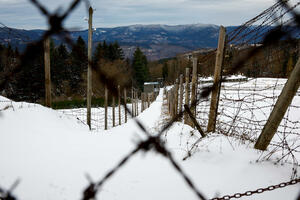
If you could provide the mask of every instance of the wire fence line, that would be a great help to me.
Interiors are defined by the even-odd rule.
[[[127,161],[138,153],[142,151],[146,152],[150,151],[154,151],[168,159],[172,165],[183,178],[186,183],[199,199],[207,199],[202,193],[200,189],[196,188],[192,181],[186,174],[175,160],[162,141],[161,137],[165,130],[169,128],[173,123],[181,118],[186,111],[183,109],[178,113],[158,132],[156,136],[152,136],[138,119],[136,119],[137,126],[139,126],[147,137],[146,141],[141,141],[138,145],[101,179],[96,182],[91,182],[86,188],[81,199],[95,199],[100,188],[122,167],[127,163]],[[21,57],[21,63],[16,66],[13,70],[6,74],[2,81],[0,83],[0,91],[7,84],[8,84],[12,76],[22,69],[22,65],[32,58],[42,45],[44,40],[51,35],[57,35],[67,43],[72,46],[73,42],[69,36],[68,31],[63,26],[63,22],[70,13],[77,7],[81,0],[74,0],[64,14],[60,14],[56,13],[52,14],[41,4],[36,0],[31,0],[32,4],[35,5],[48,20],[49,26],[49,30],[45,32],[41,40],[33,44],[29,45],[24,53]],[[238,70],[242,68],[244,64],[261,50],[279,41],[285,36],[290,35],[290,31],[286,30],[281,30],[279,25],[269,31],[264,32],[261,30],[257,29],[257,33],[263,32],[259,46],[252,49],[243,57],[233,64],[227,74],[233,74]],[[264,17],[268,19],[272,18],[274,11],[285,10],[293,15],[292,22],[297,25],[293,28],[297,30],[300,26],[300,17],[288,3],[288,1],[279,1],[275,5],[265,11],[257,17],[243,25],[241,30],[237,30],[232,34],[233,36],[227,40],[233,42],[233,38],[238,38],[235,36],[245,32],[243,30]],[[108,77],[105,72],[95,66],[94,63],[90,63],[95,71],[98,79],[107,86],[109,91],[117,98],[118,95],[116,78]],[[190,104],[189,108],[193,109],[197,104],[207,98],[214,88],[226,79],[226,76],[218,82],[202,88],[199,92],[198,98]],[[5,194],[7,195],[0,198],[7,200],[13,198],[9,195],[11,190],[5,190],[1,189],[0,194]],[[128,107],[124,99],[122,103],[126,112],[133,116],[132,112]],[[232,113],[224,114],[225,118],[234,118],[236,122],[236,115],[232,117]],[[241,99],[234,100],[229,96],[226,101],[233,102],[239,102]],[[238,104],[237,108],[239,112],[245,108]],[[285,126],[283,126],[284,130],[292,126],[290,123]],[[284,17],[282,16],[277,18],[274,23],[276,23]],[[228,89],[227,93],[236,89],[232,85],[232,90]],[[224,126],[220,127],[220,132],[224,130]],[[88,1],[84,1],[88,8],[89,6]],[[269,109],[270,105],[266,104],[266,108]],[[253,98],[260,95],[252,95]],[[264,102],[262,98],[257,100]],[[235,198],[236,196],[230,197],[227,199]],[[241,97],[240,91],[238,89],[238,93]],[[298,125],[296,122],[296,129],[298,129]],[[259,120],[255,119],[253,123]],[[249,36],[249,32],[245,35]],[[236,109],[235,105],[231,105]],[[242,41],[241,38],[237,41]],[[224,105],[229,104],[225,102]],[[265,99],[270,97],[264,97]],[[287,140],[285,137],[283,140]]]

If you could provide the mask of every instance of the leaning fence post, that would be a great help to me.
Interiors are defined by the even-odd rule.
[[[127,103],[127,90],[128,89],[124,88],[124,105],[125,119],[125,123],[127,123],[127,109],[126,111]]]
[[[180,77],[180,92],[179,107],[179,111],[181,114],[182,110],[183,98],[183,74],[181,74]]]
[[[215,131],[216,122],[218,107],[219,100],[219,96],[221,85],[221,76],[223,60],[224,55],[225,41],[226,29],[222,26],[220,27],[219,36],[218,47],[216,55],[216,59],[214,77],[214,87],[212,91],[211,98],[208,127],[207,128],[207,132],[211,132]]]
[[[206,136],[204,132],[200,126],[196,119],[193,115],[193,114],[187,105],[184,105],[185,110],[188,114],[190,117],[190,118],[194,125],[197,129],[201,135],[203,137],[205,137]]]
[[[279,126],[286,112],[286,111],[291,103],[300,85],[300,59],[298,59],[297,63],[285,85],[272,111],[268,120],[263,129],[261,134],[258,139],[255,145],[255,148],[261,150],[266,150],[271,141]]]
[[[191,103],[195,103],[191,108],[191,112],[194,116],[195,118],[196,116],[196,102],[195,104],[196,98],[196,89],[197,73],[197,58],[193,58],[193,67],[192,82],[191,100]]]
[[[119,125],[121,125],[121,96],[120,85],[118,85],[118,107],[119,113],[118,111],[119,117]]]
[[[190,87],[189,89],[190,86],[189,83],[189,79],[190,73],[189,68],[186,68],[185,86],[185,105],[189,106],[189,102],[190,98],[189,91]],[[189,121],[189,117],[187,113],[185,113],[184,116],[184,123],[188,125],[190,124]]]
[[[108,91],[106,83],[105,86],[105,106],[104,104],[105,108],[105,117],[104,121],[105,125],[105,130],[107,130],[107,120],[108,112],[107,114],[108,100]]]
[[[115,127],[115,97],[113,94],[112,99],[112,119],[113,127]]]

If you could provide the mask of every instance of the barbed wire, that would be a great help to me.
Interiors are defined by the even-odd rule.
[[[17,199],[12,193],[15,188],[20,184],[20,179],[17,179],[8,190],[5,190],[0,187],[0,200],[17,200]]]
[[[154,151],[163,156],[170,161],[172,165],[182,177],[191,190],[196,194],[199,199],[206,199],[204,196],[175,160],[172,155],[167,149],[161,139],[162,134],[166,130],[187,111],[184,110],[178,114],[159,131],[156,136],[152,136],[146,129],[142,122],[135,118],[136,125],[140,127],[143,133],[147,136],[146,140],[141,142],[99,181],[94,183],[92,182],[87,186],[83,194],[82,199],[86,200],[91,199],[95,199],[100,188],[121,168],[126,164],[128,160],[134,156],[139,152],[143,151],[145,152]],[[43,35],[42,39],[28,46],[26,50],[21,57],[21,63],[14,68],[10,73],[6,74],[4,78],[0,83],[0,89],[1,91],[13,75],[17,73],[22,69],[22,65],[32,59],[37,51],[42,46],[45,39],[53,35],[57,35],[62,38],[65,42],[71,46],[75,46],[69,35],[69,31],[63,27],[63,22],[71,12],[72,13],[82,0],[76,0],[72,1],[68,9],[63,14],[55,13],[50,13],[38,0],[30,0],[30,2],[38,8],[42,14],[48,19],[49,29]],[[262,46],[254,48],[245,56],[235,63],[228,73],[233,74],[245,64],[247,60],[253,57],[260,50],[272,45],[277,42],[285,36],[289,34],[286,30],[284,31],[278,26],[265,34],[262,42]],[[241,28],[235,32],[235,36],[230,38],[229,42],[241,34],[241,30],[245,30],[245,26],[252,24],[260,19],[267,16],[270,20],[270,13],[277,11],[279,6],[284,7],[287,11],[287,13],[292,13],[294,20],[298,25],[300,27],[299,15],[293,11],[294,9],[289,6],[286,1],[279,1],[269,9],[247,23]],[[118,96],[117,85],[116,79],[108,77],[106,73],[100,69],[92,62],[90,64],[95,71],[98,79],[107,86],[109,91],[115,96]],[[200,100],[208,96],[216,85],[215,84],[203,89],[201,96],[191,103],[189,109],[195,107]],[[126,104],[124,99],[122,103],[125,109],[132,117],[132,113]],[[276,185],[269,188],[262,191],[264,192],[275,189]],[[212,57],[214,52],[207,54],[207,57]],[[290,184],[286,183],[284,186],[297,183],[291,182]],[[220,82],[222,82],[227,78],[223,78]],[[240,196],[237,194],[233,197]],[[282,187],[281,183],[278,187]],[[88,1],[85,1],[88,6]],[[250,194],[246,192],[245,195]],[[258,190],[260,193],[261,189]]]
[[[294,185],[300,182],[300,179],[295,179],[287,182],[283,182],[279,184],[275,185],[272,185],[264,188],[260,188],[255,190],[249,191],[247,191],[243,193],[236,193],[232,195],[226,195],[222,197],[218,198],[220,197],[213,198],[210,200],[223,200],[238,199],[242,197],[247,196],[247,197],[251,196],[255,194],[260,194],[268,191],[272,191],[277,189],[286,187],[292,185]]]

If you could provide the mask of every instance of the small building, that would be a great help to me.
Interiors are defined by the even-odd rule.
[[[157,92],[158,94],[160,87],[160,83],[158,82],[145,82],[144,85],[144,92],[146,93]]]

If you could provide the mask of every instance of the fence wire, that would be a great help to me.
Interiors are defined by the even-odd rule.
[[[288,1],[282,0],[256,17],[230,33],[227,40],[229,45],[232,44],[239,48],[246,44],[260,44],[249,50],[243,57],[237,60],[227,72],[229,74],[233,74],[243,67],[245,63],[253,57],[260,51],[278,42],[285,37],[291,37],[292,31],[300,29],[300,17],[294,9],[300,4],[290,5]],[[282,83],[279,81],[272,87],[274,95],[269,96],[263,92],[266,88],[261,88],[261,92],[255,91],[251,94],[243,94],[241,87],[242,82],[237,85],[233,84],[225,84],[224,99],[220,102],[225,106],[230,105],[231,110],[225,111],[223,117],[219,117],[219,132],[233,132],[238,128],[242,128],[246,133],[250,133],[250,138],[256,135],[255,131],[261,128],[260,118],[265,116],[265,110],[269,110],[274,104],[269,104],[265,100],[271,98],[274,102],[277,97],[277,90],[280,89]],[[145,152],[154,151],[163,156],[169,161],[191,190],[196,194],[199,199],[206,199],[199,188],[197,188],[175,160],[162,141],[161,137],[165,130],[169,128],[176,121],[181,118],[185,111],[184,110],[168,122],[154,137],[149,133],[141,122],[136,118],[136,123],[141,129],[147,137],[146,141],[141,141],[138,145],[101,179],[96,182],[91,182],[86,188],[82,196],[83,200],[95,199],[101,188],[110,178],[134,156],[139,152]],[[29,1],[40,10],[44,17],[48,19],[48,24],[50,28],[45,32],[39,41],[29,44],[24,52],[20,57],[20,63],[16,63],[13,69],[6,73],[0,82],[0,91],[4,88],[23,67],[27,63],[38,53],[43,46],[43,42],[46,38],[55,35],[71,46],[75,46],[71,38],[68,31],[63,25],[64,20],[78,7],[79,3],[84,2],[89,8],[89,1],[77,0],[72,1],[68,9],[63,13],[51,13],[37,0]],[[107,86],[109,91],[116,97],[118,96],[117,85],[117,77],[109,77],[103,70],[98,68],[93,62],[90,62],[98,80]],[[299,123],[290,119],[288,114],[280,130],[283,134],[299,135],[290,131],[299,130]],[[194,102],[192,102],[190,108],[207,98],[216,85],[214,84],[202,88],[199,98]],[[277,144],[283,146],[291,153],[295,146],[286,145],[287,137],[279,137],[283,142]],[[124,109],[132,116],[131,110],[127,106],[125,101],[123,100]],[[0,198],[4,200],[13,199],[9,194]],[[282,28],[282,24],[294,25],[293,28]],[[259,109],[254,103],[259,101],[264,106]],[[233,99],[232,92],[238,93],[239,99]],[[256,86],[260,85],[260,80],[253,80]],[[264,26],[277,25],[269,30]],[[292,14],[289,20],[285,18],[286,14]],[[240,116],[241,111],[247,113],[247,116]],[[11,194],[2,189],[0,193]],[[241,99],[245,101],[245,105],[240,104]],[[254,24],[262,20],[258,27]],[[234,121],[242,121],[242,125]],[[227,80],[225,76],[221,81]],[[261,113],[256,115],[256,110]],[[10,35],[10,29],[6,29]],[[214,54],[210,53],[206,58]],[[79,113],[83,112],[78,110]]]

